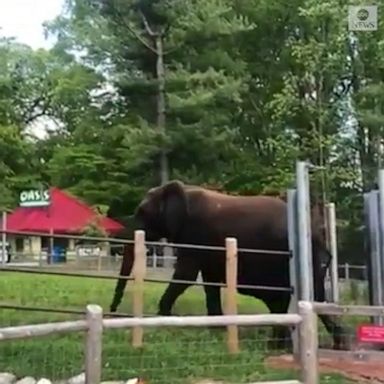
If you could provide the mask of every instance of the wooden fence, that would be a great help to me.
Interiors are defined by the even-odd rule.
[[[310,302],[298,302],[299,314],[268,314],[246,315],[203,316],[165,317],[141,318],[117,318],[113,319],[103,318],[103,312],[101,307],[97,305],[88,305],[86,309],[86,319],[82,320],[10,327],[0,329],[0,341],[38,337],[61,333],[86,331],[85,352],[85,370],[86,384],[100,384],[102,375],[102,338],[104,329],[111,329],[132,328],[132,332],[139,341],[140,331],[145,327],[162,327],[169,326],[173,327],[238,326],[253,326],[276,325],[293,326],[299,328],[300,348],[301,381],[292,380],[258,383],[262,384],[318,384],[318,376],[317,349],[318,345],[317,328],[317,317]]]
[[[132,304],[133,316],[141,318],[144,314],[144,284],[147,266],[146,257],[145,232],[141,230],[137,230],[134,236],[134,262],[132,271],[134,291],[133,292]],[[226,258],[226,269],[225,298],[224,315],[237,316],[237,302],[236,298],[237,294],[237,267],[238,247],[236,238],[226,238],[225,246]],[[238,353],[240,349],[239,347],[238,328],[236,324],[231,324],[227,326],[227,348],[230,353]],[[140,325],[133,328],[132,337],[132,345],[136,347],[142,346],[144,334]]]

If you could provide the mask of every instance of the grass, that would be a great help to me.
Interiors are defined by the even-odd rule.
[[[130,330],[106,330],[103,337],[103,380],[126,379],[142,375],[152,384],[165,384],[192,383],[204,378],[210,378],[231,383],[241,383],[298,378],[298,372],[268,369],[262,362],[268,353],[266,341],[269,337],[267,328],[257,328],[248,327],[240,329],[241,351],[237,356],[227,355],[225,341],[226,333],[221,329],[174,329],[170,328],[154,329],[146,329],[144,335],[144,347],[140,349],[131,348]],[[19,305],[69,309],[84,309],[88,303],[97,303],[107,311],[113,294],[115,281],[109,280],[10,273],[2,273],[0,280],[0,302]],[[0,342],[0,371],[9,371],[19,376],[30,375],[37,377],[46,377],[57,380],[64,379],[83,371],[83,359],[84,334],[72,334],[35,339]],[[0,327],[82,318],[75,315],[1,309]],[[176,303],[174,312],[178,314],[205,314],[205,299],[202,287],[192,287]],[[145,314],[156,314],[158,300],[165,289],[164,285],[147,283],[145,287]],[[238,295],[239,313],[259,313],[267,311],[263,303],[251,298]],[[129,283],[119,311],[131,312],[131,296],[132,288]],[[347,383],[342,377],[328,375],[321,378],[321,382],[330,384]]]

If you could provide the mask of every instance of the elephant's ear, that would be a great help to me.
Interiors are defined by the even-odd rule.
[[[188,214],[188,204],[187,197],[185,192],[184,185],[181,181],[175,180],[170,182],[163,186],[163,191],[161,200],[160,211],[169,237],[168,241],[174,241],[184,222]]]

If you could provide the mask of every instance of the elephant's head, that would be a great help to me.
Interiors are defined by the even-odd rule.
[[[167,183],[161,186],[150,189],[145,196],[136,209],[134,217],[136,229],[141,229],[145,231],[147,241],[156,241],[162,238],[166,238],[170,241],[175,241],[182,228],[183,223],[188,214],[188,203],[184,185],[181,181],[175,180]]]
[[[182,182],[175,180],[159,187],[153,188],[149,190],[136,209],[134,216],[134,226],[133,230],[140,229],[145,231],[145,237],[146,241],[157,241],[162,238],[166,238],[172,242],[177,242],[177,237],[182,229],[184,221],[187,217],[189,211],[187,198],[185,190],[186,186]],[[120,271],[120,276],[130,276],[134,262],[134,246],[128,243],[124,248],[124,256]],[[115,289],[115,293],[110,308],[110,312],[115,312],[121,301],[127,280],[123,278],[119,278]]]

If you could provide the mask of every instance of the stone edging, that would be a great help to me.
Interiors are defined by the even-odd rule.
[[[37,379],[31,376],[27,376],[20,378],[13,374],[8,372],[0,372],[0,384],[85,384],[85,373],[80,374],[72,377],[67,380],[54,381],[44,378]],[[132,378],[132,379],[116,381],[105,381],[100,384],[146,384],[143,380],[139,378]]]

